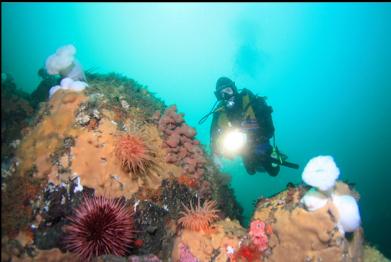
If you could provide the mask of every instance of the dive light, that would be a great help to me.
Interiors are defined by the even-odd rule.
[[[223,133],[221,139],[220,146],[220,150],[223,155],[234,156],[239,155],[243,150],[246,145],[247,141],[247,136],[245,132],[243,132],[239,129],[231,129]],[[273,151],[277,154],[277,157],[270,156],[269,158],[272,163],[294,169],[298,169],[299,165],[294,163],[288,162],[282,157],[277,148]]]
[[[223,134],[221,147],[222,145],[222,152],[226,153],[230,155],[234,155],[239,154],[244,147],[247,141],[247,135],[243,132],[238,129],[232,129]]]

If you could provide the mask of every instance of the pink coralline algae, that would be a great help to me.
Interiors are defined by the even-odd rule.
[[[185,123],[185,122],[182,114],[177,113],[177,107],[174,105],[166,109],[163,115],[160,116],[158,113],[154,114],[154,119],[158,124],[159,130],[163,133],[164,143],[163,147],[165,147],[168,153],[166,157],[166,163],[176,164],[182,167],[185,175],[190,175],[198,179],[203,177],[205,170],[206,159],[205,159],[203,150],[201,149],[199,140],[195,140],[196,130]]]
[[[179,243],[179,260],[177,261],[184,262],[199,262],[199,260],[195,257],[194,257],[190,251],[187,246],[182,243]]]
[[[148,255],[138,256],[135,255],[128,257],[128,262],[162,262],[162,260],[157,257],[158,256],[152,255]]]
[[[253,243],[258,249],[259,251],[263,251],[267,249],[268,247],[268,239],[265,230],[265,223],[259,220],[253,220],[250,225],[250,229],[249,234]]]

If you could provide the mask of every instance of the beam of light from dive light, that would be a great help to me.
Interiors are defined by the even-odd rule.
[[[247,137],[246,134],[237,129],[229,131],[224,135],[222,143],[223,151],[228,153],[231,154],[237,154],[245,145],[247,141]]]

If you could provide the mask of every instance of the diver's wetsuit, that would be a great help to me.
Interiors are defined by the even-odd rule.
[[[253,151],[246,154],[242,156],[245,168],[248,174],[252,175],[257,172],[267,172],[270,176],[275,176],[279,173],[280,167],[279,165],[275,166],[274,167],[270,159],[270,156],[272,152],[272,147],[268,141],[264,143],[259,145]]]
[[[264,98],[255,96],[249,89],[243,89],[235,98],[235,105],[230,109],[223,106],[222,101],[218,106],[218,110],[214,112],[211,128],[211,146],[213,152],[217,152],[217,138],[228,126],[228,121],[234,126],[240,127],[247,135],[247,147],[242,156],[243,161],[247,172],[252,175],[258,172],[266,172],[275,177],[278,173],[280,168],[279,166],[273,166],[270,160],[270,156],[272,152],[272,147],[268,140],[274,136],[274,127],[271,116],[272,108],[266,104]]]

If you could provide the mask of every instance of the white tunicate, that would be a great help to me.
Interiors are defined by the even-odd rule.
[[[137,206],[140,204],[140,200],[137,200],[134,205],[134,212],[136,212]]]
[[[10,145],[14,148],[17,148],[20,143],[20,141],[21,140],[17,139],[13,141],[12,141]]]
[[[130,109],[129,108],[129,105],[126,100],[121,100],[120,102],[122,107],[126,110]]]
[[[83,191],[83,186],[81,184],[80,177],[77,177],[76,180],[77,185],[74,189],[74,193]]]
[[[61,200],[60,204],[63,205],[64,205],[66,201],[66,198],[63,194]]]
[[[302,174],[302,178],[305,183],[312,186],[317,188],[323,191],[327,191],[334,187],[336,181],[340,173],[340,172],[334,161],[332,156],[319,156],[311,159],[306,165]]]
[[[227,246],[226,250],[227,252],[227,254],[234,254],[235,251],[233,247],[231,246]]]

